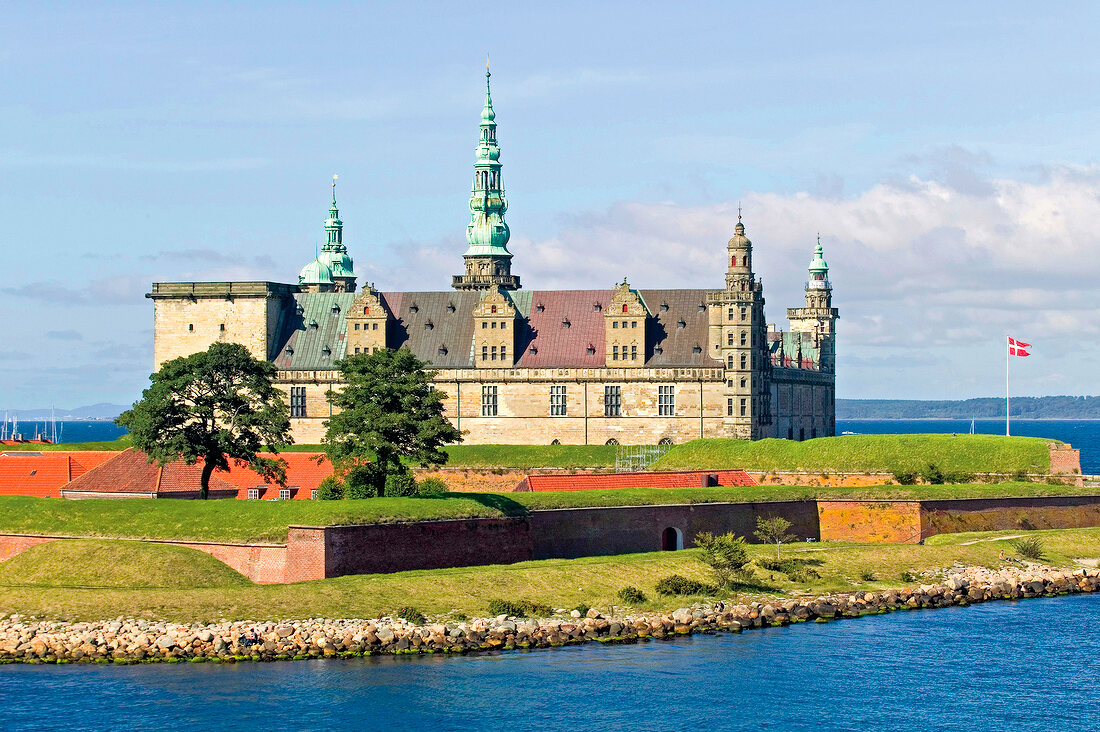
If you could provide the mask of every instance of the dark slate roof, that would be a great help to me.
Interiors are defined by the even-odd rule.
[[[598,368],[604,366],[605,311],[614,293],[610,290],[568,290],[540,291],[520,290],[508,294],[524,322],[518,324],[516,368]],[[441,369],[473,368],[474,328],[471,312],[483,296],[482,292],[446,291],[438,292],[384,292],[379,294],[393,319],[388,325],[387,344],[388,348],[408,347],[416,356]],[[288,302],[289,312],[283,313],[274,361],[278,368],[292,370],[322,370],[332,368],[332,363],[346,354],[346,314],[356,295],[352,293],[301,293]],[[707,354],[709,318],[705,302],[707,290],[643,290],[637,291],[649,313],[645,365],[649,367],[713,367],[721,364]],[[340,306],[340,314],[332,313],[333,304]],[[294,350],[292,354],[285,353],[288,345]]]
[[[808,369],[818,368],[820,361],[820,353],[810,334],[805,332],[771,331],[768,334],[769,349],[772,362],[774,366]],[[799,350],[801,345],[802,362],[795,361]]]

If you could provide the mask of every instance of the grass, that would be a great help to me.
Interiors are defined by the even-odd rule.
[[[56,568],[57,575],[44,571],[25,575],[13,569],[4,574],[0,585],[0,606],[7,612],[77,620],[91,620],[124,616],[185,622],[230,619],[277,619],[319,617],[371,617],[391,613],[403,606],[414,606],[431,616],[451,612],[483,617],[492,598],[524,599],[558,608],[586,605],[603,610],[622,605],[617,591],[630,584],[652,599],[637,607],[656,610],[683,607],[694,598],[656,596],[656,580],[674,573],[702,581],[712,580],[697,558],[698,550],[527,562],[517,564],[353,576],[285,585],[242,585],[238,579],[220,587],[110,588],[76,588],[63,560],[46,556],[63,550],[64,542],[36,547],[39,556],[26,566]],[[756,567],[757,594],[816,593],[902,586],[901,572],[930,572],[958,563],[998,567],[998,551],[1012,552],[1010,539],[965,545],[954,537],[940,536],[926,546],[890,544],[860,545],[830,544],[793,545],[783,548],[783,560],[814,572],[794,582],[784,572]],[[1042,537],[1049,564],[1072,567],[1074,558],[1100,557],[1100,528],[1031,532]],[[128,546],[126,560],[133,568],[123,577],[159,576],[157,566],[168,561],[170,546],[145,544]],[[748,549],[756,562],[774,561],[773,548],[754,544]],[[197,550],[177,549],[192,554],[197,567],[204,561]],[[91,542],[102,553],[106,542]]]
[[[647,488],[593,491],[561,491],[526,493],[450,493],[437,498],[379,498],[349,501],[219,501],[90,499],[78,501],[20,496],[0,496],[0,532],[88,537],[193,540],[245,543],[282,543],[286,538],[288,525],[338,525],[460,518],[517,516],[536,510],[615,506],[806,500],[817,498],[904,500],[1096,494],[1096,488],[1008,482],[996,484],[846,487],[761,486],[670,489]]]
[[[45,543],[33,547],[0,564],[0,587],[16,585],[98,589],[115,588],[142,589],[175,588],[238,587],[252,585],[247,578],[205,553],[183,547],[112,540],[75,540]]]
[[[80,451],[122,451],[132,446],[132,437],[127,433],[112,441],[59,443],[55,444],[32,444],[0,445],[0,452],[19,452]]]
[[[922,435],[856,435],[822,438],[801,442],[778,439],[751,441],[719,439],[702,439],[675,446],[651,467],[658,470],[699,469],[741,469],[766,471],[867,473],[920,472],[932,463],[945,473],[1046,473],[1049,469],[1048,443],[1056,441],[1037,438],[962,434],[958,435],[926,434]]]

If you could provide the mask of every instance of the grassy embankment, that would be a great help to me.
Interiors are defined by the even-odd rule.
[[[529,511],[565,508],[791,500],[818,498],[868,499],[914,499],[983,498],[1058,495],[1095,495],[1096,488],[1014,482],[992,484],[844,487],[761,486],[671,489],[636,489],[526,493],[454,493],[435,498],[382,498],[342,501],[238,501],[130,500],[100,499],[76,501],[18,496],[0,496],[0,532],[88,537],[193,540],[247,543],[282,543],[286,538],[288,525],[337,525],[459,518],[521,516]]]
[[[651,467],[657,470],[678,470],[740,468],[756,471],[827,473],[863,473],[922,472],[931,462],[947,474],[997,473],[1011,475],[1022,473],[1046,473],[1049,469],[1048,443],[1056,441],[1038,438],[985,435],[928,435],[855,435],[815,439],[802,442],[776,439],[753,441],[718,439],[702,439],[675,446]],[[602,468],[615,466],[616,447],[603,445],[454,445],[447,448],[450,466],[488,469],[571,468]],[[49,450],[101,450],[124,449],[130,446],[129,436],[112,442],[30,446],[6,449]],[[321,451],[321,445],[293,445],[282,448],[288,451]]]
[[[285,585],[256,586],[197,550],[138,543],[92,540],[50,543],[34,547],[0,565],[0,611],[74,620],[95,620],[120,616],[181,621],[252,620],[317,617],[375,617],[409,604],[429,614],[462,613],[471,616],[485,615],[490,598],[525,599],[566,609],[583,604],[606,610],[621,605],[617,592],[628,584],[639,588],[651,599],[638,607],[652,610],[678,608],[700,598],[656,596],[655,581],[673,573],[705,581],[710,579],[693,550],[562,560],[546,560],[507,565],[353,576]],[[782,572],[757,566],[754,596],[842,591],[916,585],[925,579],[902,579],[903,571],[918,574],[959,563],[997,567],[999,550],[1012,554],[1011,539],[987,540],[1012,536],[1014,532],[992,532],[987,535],[938,536],[927,545],[794,545],[783,548],[783,557],[812,572],[795,581]],[[1075,558],[1100,558],[1100,528],[1028,532],[1043,540],[1048,564],[1075,567]],[[758,562],[774,557],[774,548],[754,545],[749,550]]]

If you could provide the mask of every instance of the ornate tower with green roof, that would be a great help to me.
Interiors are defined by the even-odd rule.
[[[356,286],[353,262],[342,240],[343,223],[339,216],[335,193],[337,175],[333,175],[332,199],[328,218],[325,223],[326,240],[316,258],[302,269],[299,278],[299,285],[307,291],[320,292],[355,292]]]
[[[520,289],[519,277],[511,274],[511,254],[506,247],[511,234],[504,218],[507,206],[501,174],[500,151],[496,135],[496,125],[489,84],[490,74],[487,63],[486,74],[486,97],[481,120],[479,141],[476,151],[475,172],[470,201],[471,221],[467,228],[468,249],[464,254],[465,274],[453,276],[452,286],[458,290],[486,290],[497,287],[509,290]]]
[[[811,333],[815,346],[820,350],[820,368],[824,371],[834,372],[835,368],[835,322],[839,317],[839,312],[831,303],[832,288],[828,275],[829,269],[824,257],[819,235],[808,270],[809,277],[805,290],[805,307],[788,309],[787,314],[791,324],[791,331]]]

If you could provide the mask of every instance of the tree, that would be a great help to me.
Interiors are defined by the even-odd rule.
[[[716,536],[710,532],[700,532],[694,539],[696,545],[702,549],[699,559],[713,570],[719,588],[729,587],[734,578],[747,578],[752,572],[744,566],[750,562],[744,539],[731,533]]]
[[[443,401],[447,396],[431,384],[437,372],[426,369],[427,363],[418,359],[406,348],[349,356],[335,363],[346,385],[341,391],[328,391],[328,400],[337,411],[326,421],[325,450],[333,466],[346,473],[369,464],[377,495],[384,495],[386,475],[405,474],[407,468],[404,460],[426,465],[443,465],[449,457],[441,449],[444,445],[461,441],[461,434],[443,415]]]
[[[775,543],[777,548],[777,561],[780,556],[780,544],[794,541],[796,537],[786,532],[791,527],[791,522],[779,516],[769,518],[757,517],[757,528],[754,535],[765,543]]]
[[[214,471],[229,471],[231,459],[238,465],[246,465],[266,479],[285,485],[285,460],[259,456],[261,449],[277,454],[277,445],[291,443],[289,416],[286,401],[272,383],[276,372],[273,364],[253,358],[244,346],[234,343],[214,343],[208,350],[168,361],[150,378],[152,383],[132,407],[117,418],[115,423],[128,429],[136,446],[161,466],[180,459],[190,466],[203,460],[200,484],[200,498],[205,499],[209,496],[209,479]]]

